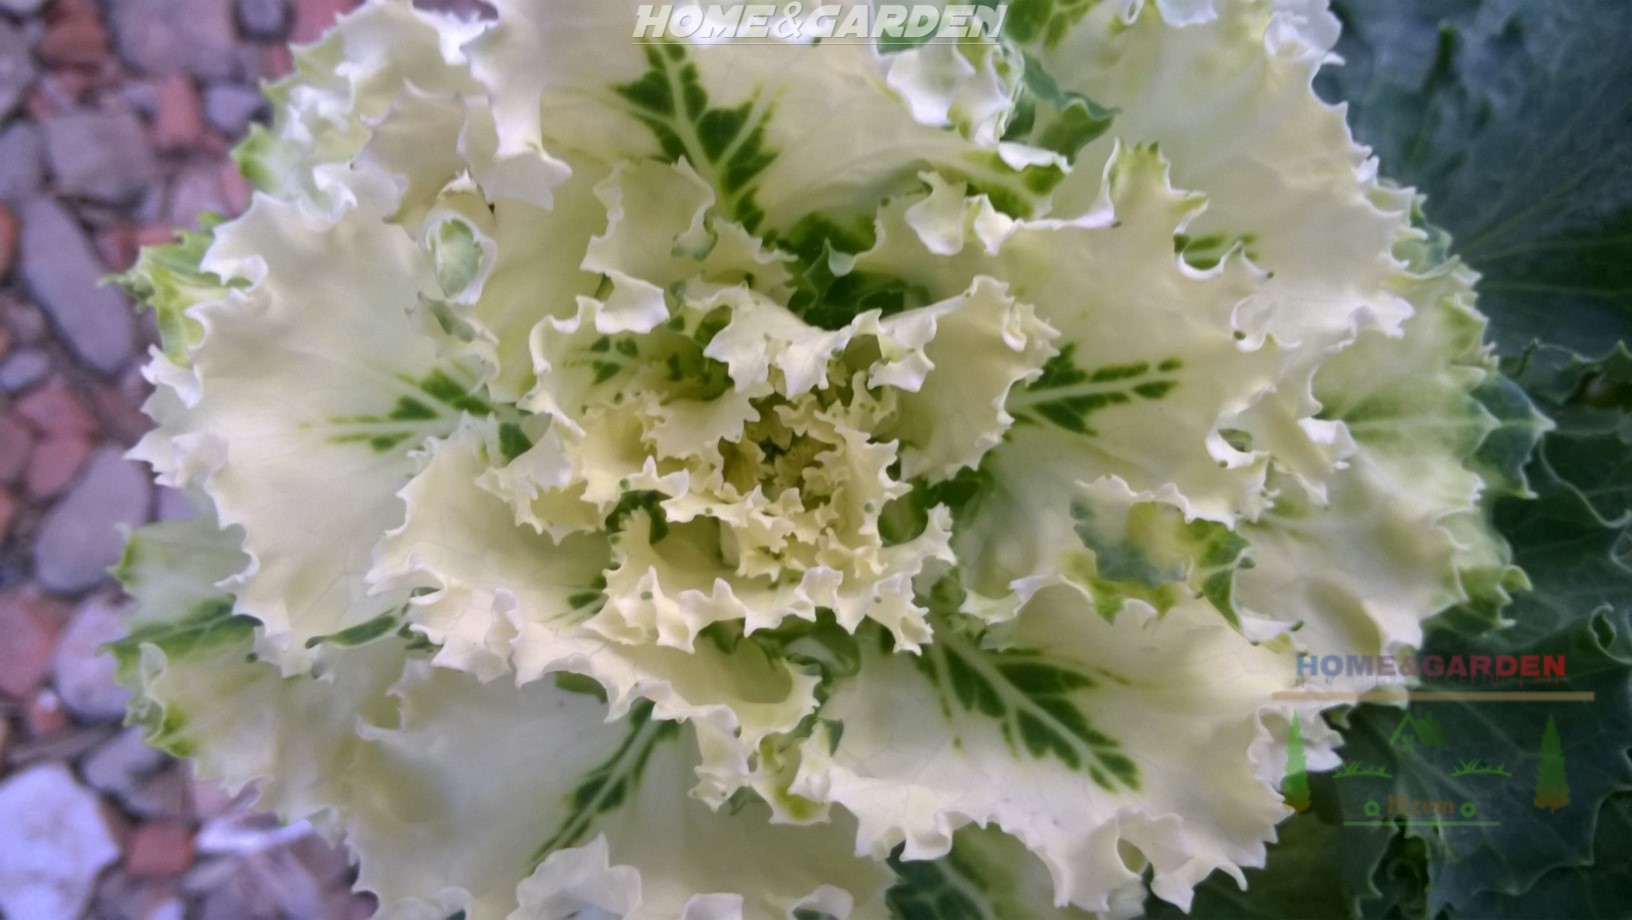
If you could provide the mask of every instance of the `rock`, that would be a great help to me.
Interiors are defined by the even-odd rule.
[[[201,165],[186,168],[177,176],[171,188],[167,211],[168,221],[177,226],[196,226],[198,217],[205,212],[224,213],[227,207],[222,192],[217,168]]]
[[[241,215],[247,208],[252,198],[254,188],[230,159],[222,163],[220,171],[220,182],[225,202],[231,215]]]
[[[37,75],[28,39],[17,29],[4,20],[0,18],[0,123],[8,118],[26,96]]]
[[[0,364],[0,391],[12,396],[31,387],[44,379],[50,373],[50,359],[42,352],[34,348],[21,348],[8,355]],[[4,448],[0,446],[0,454],[4,453]]]
[[[72,216],[60,205],[48,198],[36,198],[24,207],[20,273],[29,291],[50,315],[65,340],[91,367],[111,375],[131,358],[135,334],[134,314],[123,293],[115,288],[98,284],[105,271],[87,237]]]
[[[19,229],[18,221],[8,208],[0,203],[0,281],[9,271],[13,260]]]
[[[18,343],[38,345],[50,337],[50,323],[43,311],[35,305],[10,294],[5,289],[0,289],[0,324],[11,333]]]
[[[295,0],[295,11],[291,41],[297,45],[315,41],[343,14],[356,7],[356,0]]]
[[[76,918],[85,908],[100,872],[118,858],[119,850],[102,813],[96,796],[76,783],[65,765],[47,763],[14,775],[0,785],[0,911],[11,918]]]
[[[19,18],[25,18],[34,16],[45,6],[46,0],[0,0],[0,12],[4,12]]]
[[[31,121],[18,120],[0,132],[0,202],[17,207],[36,195],[44,183],[43,146],[38,130]]]
[[[84,198],[115,206],[127,204],[137,198],[157,174],[157,167],[139,120],[129,111],[74,111],[43,121],[46,151],[58,191],[66,196]]]
[[[218,860],[200,864],[184,881],[184,886],[203,895],[203,906],[199,920],[256,920],[283,917],[325,917],[325,892],[287,851],[275,850],[238,859]]]
[[[242,58],[236,49],[231,4],[216,0],[123,0],[112,7],[112,22],[119,52],[131,65],[153,74],[185,72],[209,79],[231,79],[247,77],[242,71]]]
[[[293,71],[292,53],[287,43],[278,42],[262,46],[257,55],[257,71],[262,79],[271,80],[278,79]]]
[[[352,867],[350,856],[344,847],[334,845],[316,833],[310,833],[288,845],[289,852],[305,866],[312,877],[326,887],[344,886]]]
[[[82,467],[90,452],[90,444],[84,437],[76,435],[59,435],[46,438],[37,446],[31,458],[25,481],[28,494],[36,500],[54,497],[67,487]]]
[[[97,888],[95,899],[90,915],[98,920],[184,920],[185,906],[178,896],[178,886],[174,881],[133,878],[119,867],[106,872]]]
[[[129,798],[146,778],[155,773],[168,762],[163,753],[147,745],[143,739],[144,729],[132,726],[124,730],[88,754],[80,765],[83,778],[92,787],[123,800]]]
[[[98,68],[108,56],[108,36],[96,4],[90,0],[56,0],[48,14],[47,27],[35,50],[43,62],[54,68],[78,68],[90,70]],[[77,99],[82,93],[73,93]]]
[[[197,87],[191,77],[184,73],[172,73],[161,80],[157,88],[153,127],[154,144],[160,151],[169,152],[183,151],[199,143],[205,130]]]
[[[193,815],[190,778],[180,765],[172,762],[159,771],[141,780],[123,801],[129,811],[144,818],[191,819]]]
[[[253,789],[246,789],[237,796],[230,795],[218,781],[197,777],[196,771],[191,774],[190,785],[194,814],[207,822],[247,808],[254,795]],[[189,770],[193,770],[197,766],[191,763],[186,765]]]
[[[39,686],[50,669],[59,633],[57,622],[50,616],[49,609],[37,592],[13,591],[0,595],[0,693],[19,701],[28,696]]]
[[[0,545],[3,545],[10,532],[17,513],[20,507],[18,501],[9,490],[0,487]]]
[[[124,538],[119,526],[136,526],[144,521],[151,499],[151,481],[139,466],[123,459],[118,448],[104,447],[95,451],[80,481],[47,515],[33,547],[36,577],[48,589],[64,593],[76,593],[100,583],[106,576],[106,569],[118,561]]]
[[[267,104],[260,91],[252,87],[236,84],[216,84],[207,88],[204,95],[204,114],[210,124],[229,137],[238,137],[246,131],[250,122],[265,111]]]
[[[235,6],[240,30],[245,37],[265,41],[276,41],[282,39],[289,26],[290,14],[287,0],[237,0]]]
[[[197,848],[204,854],[245,856],[281,849],[314,833],[306,821],[281,826],[274,815],[251,811],[237,811],[227,813],[205,823],[197,838]]]
[[[158,878],[178,876],[192,868],[195,856],[193,833],[182,825],[167,821],[149,821],[138,826],[131,835],[125,855],[125,870],[132,878]]]
[[[47,688],[39,691],[30,699],[24,709],[24,719],[32,736],[37,739],[51,738],[64,732],[72,726],[72,721],[60,697],[52,689]]]
[[[59,638],[52,665],[53,682],[67,707],[76,717],[86,722],[111,721],[123,717],[129,698],[129,691],[114,682],[117,661],[102,647],[125,635],[121,608],[101,597],[94,597],[83,603]]]
[[[0,483],[9,483],[17,479],[27,468],[32,451],[35,436],[31,427],[13,413],[0,414]]]
[[[61,383],[36,389],[18,401],[15,408],[18,416],[27,421],[43,434],[88,436],[96,433],[96,423],[73,392]]]
[[[73,760],[91,751],[114,733],[116,727],[109,725],[95,726],[76,726],[53,736],[34,739],[14,746],[8,755],[8,764],[17,767],[44,762],[63,762]]]

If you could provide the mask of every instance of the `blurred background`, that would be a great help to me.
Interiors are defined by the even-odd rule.
[[[147,468],[120,458],[149,425],[139,409],[149,389],[138,370],[155,331],[120,291],[99,279],[130,266],[140,245],[165,241],[205,210],[233,214],[245,207],[250,190],[233,169],[227,152],[266,113],[257,86],[290,70],[290,44],[312,41],[353,2],[341,0],[0,0],[0,916],[8,920],[224,920],[362,918],[373,913],[372,899],[350,894],[352,872],[344,855],[302,827],[280,828],[141,742],[138,730],[121,728],[126,693],[112,683],[113,661],[96,649],[119,634],[124,599],[105,571],[120,553],[120,527],[187,513],[180,496],[152,486]]]

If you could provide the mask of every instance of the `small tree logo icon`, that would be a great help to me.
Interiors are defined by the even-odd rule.
[[[1549,716],[1543,736],[1536,785],[1536,794],[1533,804],[1538,808],[1545,808],[1554,812],[1569,805],[1570,798],[1560,741],[1553,717]]]
[[[1301,814],[1310,807],[1310,795],[1299,716],[1294,712],[1289,733],[1287,767],[1282,786],[1283,797],[1287,804]]]

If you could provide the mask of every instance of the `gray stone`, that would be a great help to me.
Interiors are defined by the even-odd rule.
[[[237,137],[247,130],[249,124],[266,109],[266,102],[258,89],[238,84],[218,84],[207,87],[203,99],[204,116],[211,125],[230,137]]]
[[[86,782],[94,788],[122,799],[128,798],[139,786],[143,779],[159,770],[168,761],[164,754],[146,744],[143,740],[144,729],[131,726],[90,753],[81,764],[81,772]]]
[[[239,858],[215,860],[200,864],[184,879],[183,886],[202,895],[201,920],[243,920],[247,918],[304,917],[327,917],[324,889],[287,850],[273,850]]]
[[[128,62],[149,73],[160,74],[182,71],[209,79],[228,80],[252,76],[242,72],[244,59],[237,52],[231,5],[217,0],[122,0],[111,7],[111,22],[119,52]]]
[[[120,868],[115,868],[104,875],[97,888],[95,900],[90,915],[98,920],[182,920],[184,909],[177,895],[175,882],[164,879],[133,879]]]
[[[18,120],[0,133],[0,204],[17,206],[38,194],[44,182],[43,145],[38,131],[32,122]]]
[[[102,597],[93,597],[82,604],[59,639],[53,662],[53,684],[66,707],[82,722],[115,721],[123,716],[129,699],[129,691],[114,682],[117,663],[104,646],[124,636],[123,613],[119,606]]]
[[[42,10],[47,0],[0,0],[0,10],[20,18],[33,16]]]
[[[126,807],[134,814],[147,819],[165,819],[179,821],[192,820],[191,779],[178,763],[173,762],[158,772],[141,780],[123,801]]]
[[[8,765],[14,768],[40,762],[64,762],[74,760],[86,754],[110,738],[116,732],[116,727],[111,725],[74,726],[64,731],[16,744],[8,754]]]
[[[134,115],[126,111],[98,112],[79,110],[43,121],[47,156],[58,192],[67,196],[85,198],[112,205],[126,204],[138,197],[157,174],[157,166],[141,124]]]
[[[17,394],[37,384],[49,374],[51,368],[49,358],[39,350],[25,347],[12,352],[0,361],[0,391],[8,394]]]
[[[120,856],[95,795],[77,784],[66,767],[60,764],[43,764],[9,777],[0,787],[0,911],[12,918],[72,918],[80,916],[92,894],[98,874]]]
[[[282,40],[290,24],[290,11],[287,0],[236,0],[237,17],[242,33],[247,37],[262,40]]]
[[[47,311],[65,341],[92,367],[111,375],[129,361],[134,346],[135,323],[133,310],[123,293],[115,287],[99,284],[106,272],[88,238],[73,217],[57,202],[42,196],[23,206],[20,267],[22,279],[35,300]]]
[[[120,525],[135,526],[143,522],[151,501],[151,481],[139,465],[124,459],[118,449],[106,446],[93,453],[79,482],[47,515],[33,547],[37,579],[50,590],[71,594],[94,586],[107,577],[106,570],[118,560],[124,540]]]
[[[205,212],[224,213],[227,209],[221,187],[219,169],[206,166],[194,166],[183,170],[176,178],[171,187],[166,211],[169,221],[176,226],[196,226],[199,215]]]
[[[37,74],[27,39],[21,32],[4,20],[0,18],[0,122],[4,121],[24,99]]]

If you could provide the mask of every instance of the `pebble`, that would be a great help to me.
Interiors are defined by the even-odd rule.
[[[121,56],[139,69],[154,74],[186,72],[202,78],[227,80],[248,77],[237,49],[231,5],[219,0],[124,0],[112,6],[112,24]]]
[[[141,780],[123,801],[128,811],[145,818],[190,818],[194,815],[191,794],[191,781],[179,764],[171,763],[160,771]]]
[[[31,498],[38,500],[51,498],[62,492],[72,481],[90,454],[90,444],[85,438],[75,435],[59,435],[46,438],[37,446],[31,458],[25,479],[25,486]]]
[[[129,840],[124,861],[125,870],[132,878],[162,878],[182,875],[193,866],[195,857],[193,833],[186,827],[171,821],[148,821],[136,827]]]
[[[0,203],[17,207],[36,195],[44,182],[43,144],[38,130],[31,121],[18,120],[0,132]]]
[[[124,459],[117,448],[105,447],[94,452],[80,481],[46,516],[33,548],[36,576],[46,588],[71,595],[104,581],[106,570],[119,558],[124,538],[118,527],[122,525],[134,527],[142,522],[151,503],[152,484],[145,470]]]
[[[238,84],[214,84],[205,90],[203,102],[205,116],[211,125],[228,136],[237,137],[247,130],[249,124],[266,110],[266,101],[258,89]]]
[[[221,187],[218,169],[208,166],[194,166],[188,168],[178,175],[171,188],[167,209],[167,217],[170,223],[177,226],[196,226],[199,215],[208,212],[223,214],[227,207]]]
[[[44,353],[35,348],[27,347],[16,350],[5,357],[0,363],[0,391],[13,396],[43,381],[50,371],[50,360]]]
[[[290,14],[286,0],[237,0],[235,6],[240,29],[246,37],[266,41],[273,41],[282,39],[289,26]]]
[[[220,182],[225,202],[230,214],[235,215],[242,214],[247,208],[251,200],[254,189],[247,179],[241,174],[236,165],[229,160],[220,167]]]
[[[32,303],[18,298],[0,288],[0,320],[17,342],[27,344],[40,344],[50,337],[50,324],[44,312]]]
[[[17,415],[31,424],[40,432],[50,435],[75,435],[88,436],[96,432],[96,422],[69,388],[61,384],[54,384],[33,390],[17,402],[15,408]]]
[[[3,545],[10,533],[12,525],[20,508],[18,501],[9,490],[0,488],[0,545]]]
[[[0,18],[0,123],[7,119],[25,98],[36,77],[36,70],[27,39],[19,30]]]
[[[356,7],[356,0],[295,0],[295,11],[291,41],[296,44],[303,44],[315,41],[343,14]]]
[[[97,920],[184,920],[185,906],[178,896],[179,885],[172,880],[134,878],[118,866],[105,874],[98,886],[91,914]]]
[[[38,688],[49,671],[59,632],[58,624],[50,614],[50,609],[37,592],[22,590],[0,594],[0,694],[15,700],[22,700]]]
[[[49,738],[59,735],[71,727],[73,723],[60,697],[52,690],[48,688],[39,691],[28,702],[24,710],[24,718],[32,736],[37,739]]]
[[[119,850],[96,796],[76,783],[67,768],[60,764],[44,764],[15,774],[0,784],[0,911],[12,918],[77,918],[87,905],[100,872],[119,858]]]
[[[272,916],[326,918],[324,890],[286,850],[274,850],[232,860],[214,860],[199,865],[184,882],[184,886],[204,894],[200,920],[243,920],[247,917]]]
[[[111,205],[125,205],[136,199],[157,176],[157,167],[139,120],[130,111],[73,111],[43,121],[46,154],[59,192],[68,197],[84,198]]]
[[[205,128],[200,108],[200,97],[194,81],[185,73],[172,73],[161,80],[157,88],[152,132],[155,147],[164,152],[182,151],[196,145],[203,137]]]
[[[144,731],[141,727],[130,727],[122,731],[87,755],[81,764],[81,773],[87,783],[94,788],[123,800],[130,798],[146,778],[159,770],[168,760],[163,753],[147,745],[143,739]]]
[[[27,468],[35,437],[33,430],[24,420],[12,413],[0,414],[0,483],[9,483],[17,479]]]
[[[9,271],[15,254],[17,240],[20,228],[16,218],[7,207],[0,203],[0,281],[4,278]]]
[[[96,4],[90,0],[55,0],[49,11],[46,32],[39,41],[36,51],[42,61],[53,67],[96,68],[106,59],[108,51],[108,36]],[[72,81],[77,75],[58,73],[59,78],[65,77]],[[83,93],[74,91],[73,96],[78,99]],[[90,81],[79,81],[88,86]]]
[[[35,16],[44,6],[47,0],[0,0],[0,10],[19,18],[25,18]]]
[[[135,332],[134,315],[123,293],[112,287],[98,284],[105,271],[86,235],[71,215],[60,205],[50,199],[36,198],[24,208],[21,253],[22,277],[29,291],[50,315],[68,344],[96,370],[111,374],[124,365],[132,355]]]
[[[102,647],[124,636],[123,610],[107,598],[94,597],[83,603],[59,638],[52,664],[53,684],[70,711],[83,722],[113,721],[123,717],[130,697],[129,691],[114,682],[117,661]]]

